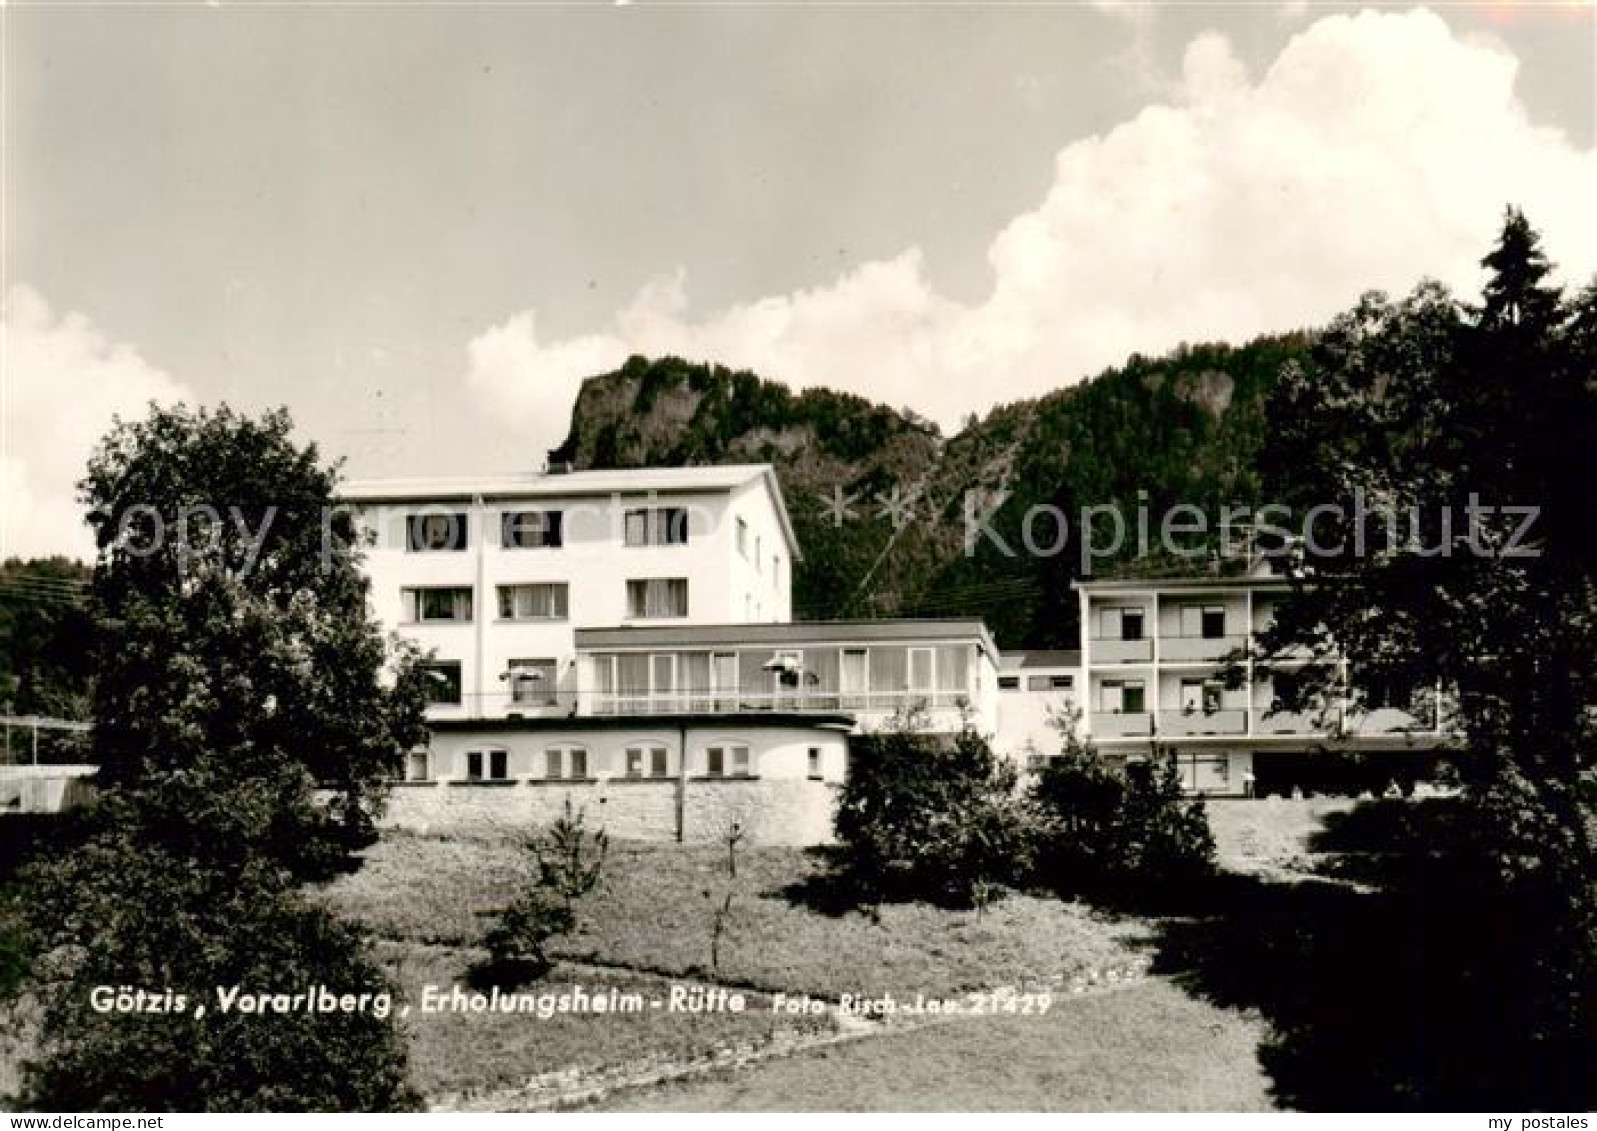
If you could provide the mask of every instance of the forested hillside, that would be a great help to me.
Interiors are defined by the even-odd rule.
[[[1306,354],[1309,334],[1264,337],[1243,346],[1185,346],[1164,358],[1131,357],[1126,364],[1045,397],[1002,406],[948,438],[916,414],[818,388],[799,393],[750,373],[675,359],[630,359],[621,369],[585,381],[573,412],[570,434],[551,458],[583,469],[762,461],[776,465],[805,554],[796,576],[795,613],[807,618],[907,615],[984,617],[1006,646],[1075,646],[1075,602],[1068,583],[1079,571],[1077,532],[1058,556],[1038,557],[1024,552],[1020,536],[1022,517],[1033,504],[1051,504],[1073,518],[1085,507],[1114,504],[1133,509],[1144,499],[1154,515],[1173,502],[1191,502],[1207,508],[1258,502],[1256,458],[1263,436],[1264,402],[1283,364]],[[973,557],[964,553],[966,492],[1010,493],[989,525],[1017,554],[1010,558],[985,536]],[[884,504],[895,490],[914,501],[912,520],[895,525]],[[1034,528],[1044,544],[1053,543],[1053,526],[1045,520]],[[838,499],[847,500],[852,516],[839,521]]]

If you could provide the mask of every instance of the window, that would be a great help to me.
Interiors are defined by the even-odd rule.
[[[498,586],[498,615],[502,620],[562,620],[568,617],[568,585],[564,583],[535,583]]]
[[[1386,709],[1410,713],[1414,707],[1413,688],[1403,683],[1388,679],[1371,679],[1367,683],[1366,706],[1371,710]]]
[[[465,512],[415,514],[407,516],[407,549],[412,552],[453,551],[464,551],[467,545],[467,516]]]
[[[840,683],[841,694],[845,697],[845,705],[849,705],[849,698],[868,696],[870,687],[869,670],[869,651],[865,649],[844,649],[841,654]]]
[[[425,781],[430,780],[430,756],[427,750],[410,751],[407,756],[405,766],[405,780],[414,781]]]
[[[935,687],[935,651],[930,648],[912,648],[908,650],[909,666],[909,690],[913,692],[931,692]]]
[[[545,751],[545,778],[552,779],[584,780],[588,777],[587,766],[587,750],[580,746],[552,746]]]
[[[673,696],[677,690],[677,657],[675,653],[657,653],[650,656],[649,666],[652,692],[658,696]]]
[[[1050,760],[1050,756],[1043,754],[1028,754],[1026,758],[1026,769],[1032,773],[1038,773],[1045,769]]]
[[[627,747],[626,752],[626,777],[631,778],[643,778],[646,773],[649,777],[662,778],[669,775],[669,758],[667,748],[661,745]]]
[[[508,751],[503,749],[471,750],[466,754],[467,766],[467,781],[481,781],[485,780],[502,781],[508,779]]]
[[[735,528],[736,547],[739,554],[744,557],[748,558],[748,538],[749,530],[747,522],[743,517],[737,517]]]
[[[559,511],[528,510],[503,512],[501,516],[501,545],[506,548],[557,548],[563,545],[563,513]]]
[[[1180,635],[1184,637],[1200,637],[1206,639],[1218,639],[1225,635],[1226,619],[1223,605],[1183,605],[1180,609]]]
[[[1285,712],[1318,711],[1324,704],[1324,696],[1330,676],[1330,672],[1318,667],[1306,667],[1292,670],[1274,670],[1269,673],[1272,694],[1271,713]]]
[[[710,669],[711,691],[716,697],[735,697],[738,693],[738,657],[736,653],[716,653],[711,656]]]
[[[1144,624],[1145,612],[1143,608],[1135,606],[1116,606],[1101,610],[1099,624],[1099,639],[1131,641],[1144,639]]]
[[[684,507],[634,508],[624,513],[624,544],[631,547],[654,545],[686,545],[688,541],[688,512]]]
[[[627,580],[628,616],[636,619],[686,617],[688,613],[688,583],[685,578],[664,579]]]
[[[1223,695],[1223,684],[1217,680],[1189,679],[1181,680],[1181,709],[1183,714],[1194,714],[1200,712],[1207,714],[1212,714],[1222,709]]]
[[[810,779],[818,780],[823,778],[822,750],[817,747],[809,747],[807,753],[807,772]]]
[[[998,686],[1001,691],[1015,691],[1020,689],[1020,678],[1017,676],[1000,676],[998,680]]]
[[[545,706],[557,704],[557,662],[553,659],[511,659],[503,677],[509,685],[512,703],[516,704]]]
[[[458,623],[471,622],[473,615],[472,589],[468,587],[417,587],[402,589],[403,614],[405,621],[411,623]]]
[[[789,650],[775,651],[767,665],[772,674],[775,688],[779,691],[784,688],[799,688],[804,686],[805,676],[802,652]]]
[[[462,702],[462,664],[458,661],[426,661],[418,665],[424,677],[426,699],[429,704],[458,705]]]
[[[1227,755],[1176,754],[1172,759],[1184,792],[1204,792],[1222,789],[1226,786],[1229,778],[1229,759]]]
[[[1141,713],[1145,710],[1144,685],[1142,681],[1104,680],[1101,686],[1100,697],[1100,710],[1112,713]]]
[[[738,744],[709,746],[706,750],[706,775],[710,777],[722,777],[726,776],[745,777],[750,775],[751,759],[749,746]]]
[[[1070,689],[1073,685],[1073,677],[1069,675],[1049,675],[1042,674],[1027,676],[1027,691],[1047,691],[1063,689]]]
[[[755,567],[756,572],[758,572],[759,564],[763,558],[763,540],[761,536],[756,534],[754,541],[754,551],[752,560]]]

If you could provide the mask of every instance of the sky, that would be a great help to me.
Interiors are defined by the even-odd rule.
[[[0,363],[0,556],[91,552],[72,486],[114,414],[139,415],[148,401],[290,407],[301,433],[357,476],[535,471],[564,435],[579,381],[639,353],[720,362],[799,386],[825,385],[922,412],[952,432],[967,415],[1079,381],[1135,353],[1321,324],[1372,287],[1399,293],[1430,276],[1470,295],[1507,203],[1523,205],[1569,285],[1597,273],[1597,2],[1372,8],[1313,3],[958,6],[328,5],[60,6],[11,2],[0,8],[3,351]]]

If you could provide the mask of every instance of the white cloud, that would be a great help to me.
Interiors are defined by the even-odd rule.
[[[39,294],[18,284],[7,293],[0,330],[4,335],[3,399],[0,403],[0,425],[4,431],[3,453],[0,457],[0,558],[68,553],[90,561],[95,549],[74,489],[92,450],[110,425],[113,415],[140,416],[150,400],[169,403],[189,396],[184,386],[143,360],[130,346],[110,342],[88,319],[78,313],[55,314]]]
[[[1502,46],[1460,39],[1435,14],[1417,11],[1324,17],[1294,37],[1262,76],[1249,77],[1224,37],[1209,32],[1189,44],[1176,93],[1109,132],[1071,143],[1057,155],[1054,181],[1044,200],[997,232],[988,251],[993,288],[982,301],[965,304],[940,295],[925,276],[919,249],[859,267],[823,287],[757,299],[706,316],[693,314],[681,271],[648,286],[604,328],[574,339],[540,341],[532,312],[517,314],[472,342],[468,383],[518,426],[553,445],[563,436],[571,399],[582,376],[618,365],[629,353],[671,353],[749,368],[799,387],[821,383],[894,404],[909,403],[950,426],[964,414],[1073,382],[1135,352],[1157,353],[1186,340],[1240,340],[1256,333],[1320,323],[1373,286],[1403,292],[1427,274],[1472,294],[1481,280],[1478,261],[1494,237],[1506,202],[1524,206],[1568,280],[1597,270],[1597,155],[1530,121],[1513,91],[1517,62]]]

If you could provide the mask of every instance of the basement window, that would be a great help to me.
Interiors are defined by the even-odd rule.
[[[508,779],[508,751],[504,749],[470,750],[466,754],[467,768],[466,777],[468,781],[502,781]]]

